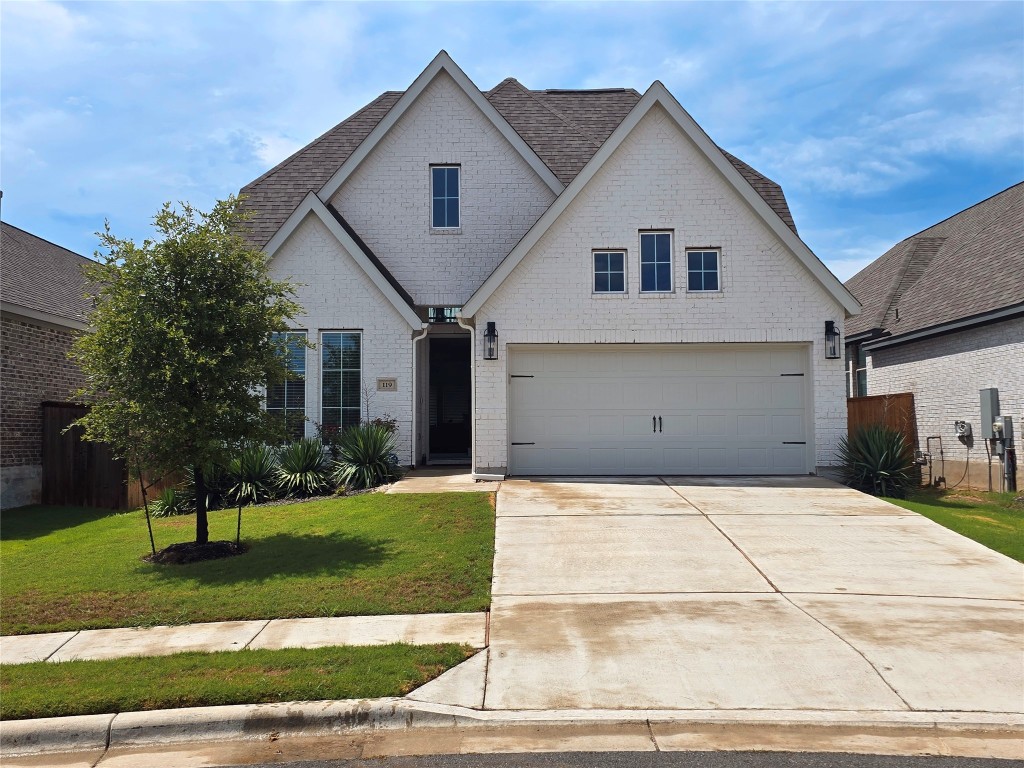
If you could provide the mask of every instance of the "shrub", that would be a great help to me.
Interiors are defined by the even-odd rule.
[[[214,510],[222,508],[228,501],[227,494],[233,482],[224,468],[213,464],[209,464],[203,467],[203,472],[206,489],[206,510]],[[195,475],[193,467],[186,467],[184,471],[185,478],[177,490],[179,496],[191,512],[195,510]]]
[[[194,511],[189,508],[181,493],[173,487],[168,487],[163,490],[150,506],[150,514],[154,517],[165,517],[188,514]]]
[[[277,460],[274,450],[267,445],[254,444],[244,448],[229,464],[228,473],[234,482],[228,493],[228,497],[236,504],[256,504],[272,497],[277,481]]]
[[[278,487],[288,496],[308,497],[325,490],[328,486],[326,454],[323,445],[318,439],[304,438],[282,448],[278,455],[278,464],[275,475]]]
[[[353,489],[373,488],[398,478],[401,473],[395,453],[396,434],[394,430],[385,425],[369,423],[350,428],[342,436],[339,459],[334,466],[334,478],[337,483]]]
[[[849,437],[840,439],[839,456],[844,482],[849,486],[877,495],[902,497],[907,486],[911,481],[914,464],[912,450],[900,432],[883,425],[876,425],[861,428]]]
[[[392,433],[396,433],[398,429],[398,421],[386,413],[379,417],[376,417],[366,422],[371,425],[381,427]]]

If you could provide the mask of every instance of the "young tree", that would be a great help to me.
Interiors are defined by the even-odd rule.
[[[92,407],[79,421],[88,440],[107,442],[133,469],[161,473],[191,467],[194,473],[196,497],[196,544],[208,543],[206,467],[227,462],[228,455],[246,441],[270,439],[275,433],[275,424],[262,407],[261,387],[286,377],[283,343],[275,336],[300,309],[292,299],[292,285],[271,279],[265,255],[240,236],[245,220],[237,198],[231,196],[204,213],[187,204],[165,204],[153,221],[159,237],[139,244],[113,236],[108,223],[100,238],[107,255],[89,271],[95,305],[88,319],[93,331],[78,338],[71,354],[85,373],[86,383],[80,394]]]

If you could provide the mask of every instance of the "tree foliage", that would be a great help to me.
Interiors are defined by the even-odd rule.
[[[275,439],[278,427],[262,408],[262,386],[285,379],[284,344],[273,335],[286,329],[287,321],[299,311],[290,283],[272,280],[265,255],[247,243],[241,234],[245,218],[233,196],[204,213],[187,204],[165,204],[153,220],[158,237],[140,244],[113,235],[108,224],[99,236],[106,253],[99,264],[88,268],[95,304],[88,321],[93,331],[79,337],[71,354],[85,373],[86,383],[80,395],[92,408],[79,422],[87,439],[105,442],[133,468],[159,473],[191,467],[197,478],[197,500],[203,498],[204,467],[227,464],[231,454],[246,442]],[[205,506],[197,503],[197,543],[208,540]]]

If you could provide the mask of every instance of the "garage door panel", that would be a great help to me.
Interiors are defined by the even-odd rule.
[[[807,347],[739,344],[726,348],[702,345],[609,347],[560,345],[542,350],[514,348],[510,350],[510,442],[536,444],[510,447],[510,472],[520,474],[694,474],[804,473],[810,469],[806,409],[809,398],[807,374]],[[536,373],[533,378],[521,378],[524,358]]]

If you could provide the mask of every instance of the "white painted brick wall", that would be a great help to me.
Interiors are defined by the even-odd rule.
[[[444,71],[427,88],[331,200],[388,269],[420,305],[461,306],[554,200],[554,194],[519,154]],[[461,229],[455,232],[430,230],[430,164],[461,164]]]
[[[508,343],[810,342],[813,374],[815,464],[832,465],[838,438],[847,432],[843,360],[825,360],[823,349],[824,321],[835,320],[842,329],[843,311],[659,107],[643,119],[628,138],[474,318],[480,331],[488,321],[496,321],[501,348],[498,362],[482,361],[477,347],[477,467],[507,467],[507,424],[506,420]],[[675,294],[639,295],[639,229],[674,229]],[[696,246],[721,247],[721,294],[686,294],[684,248]],[[594,296],[591,291],[593,248],[626,248],[628,296]]]
[[[984,464],[985,452],[981,437],[979,389],[998,387],[1002,413],[1014,417],[1019,457],[1024,453],[1021,437],[1024,426],[1024,317],[875,351],[868,355],[868,395],[878,395],[914,392],[919,444],[924,450],[927,436],[941,435],[946,460],[963,461],[967,460],[967,447],[957,439],[953,431],[953,420],[963,419],[971,422],[975,437],[970,463]],[[955,476],[947,471],[947,481],[953,485],[963,471],[962,467]]]
[[[277,252],[271,264],[271,272],[276,279],[286,279],[299,284],[296,299],[306,311],[294,320],[293,327],[306,330],[311,341],[317,344],[317,349],[306,351],[306,415],[313,421],[320,422],[320,360],[319,335],[321,331],[362,330],[362,383],[369,392],[370,418],[388,414],[398,421],[399,458],[402,464],[412,464],[411,434],[412,412],[412,330],[399,313],[347,253],[316,215],[309,215]],[[397,392],[376,392],[377,377],[396,377],[398,386]],[[362,412],[365,418],[367,399],[361,394]],[[307,435],[316,434],[312,423],[307,423]]]

